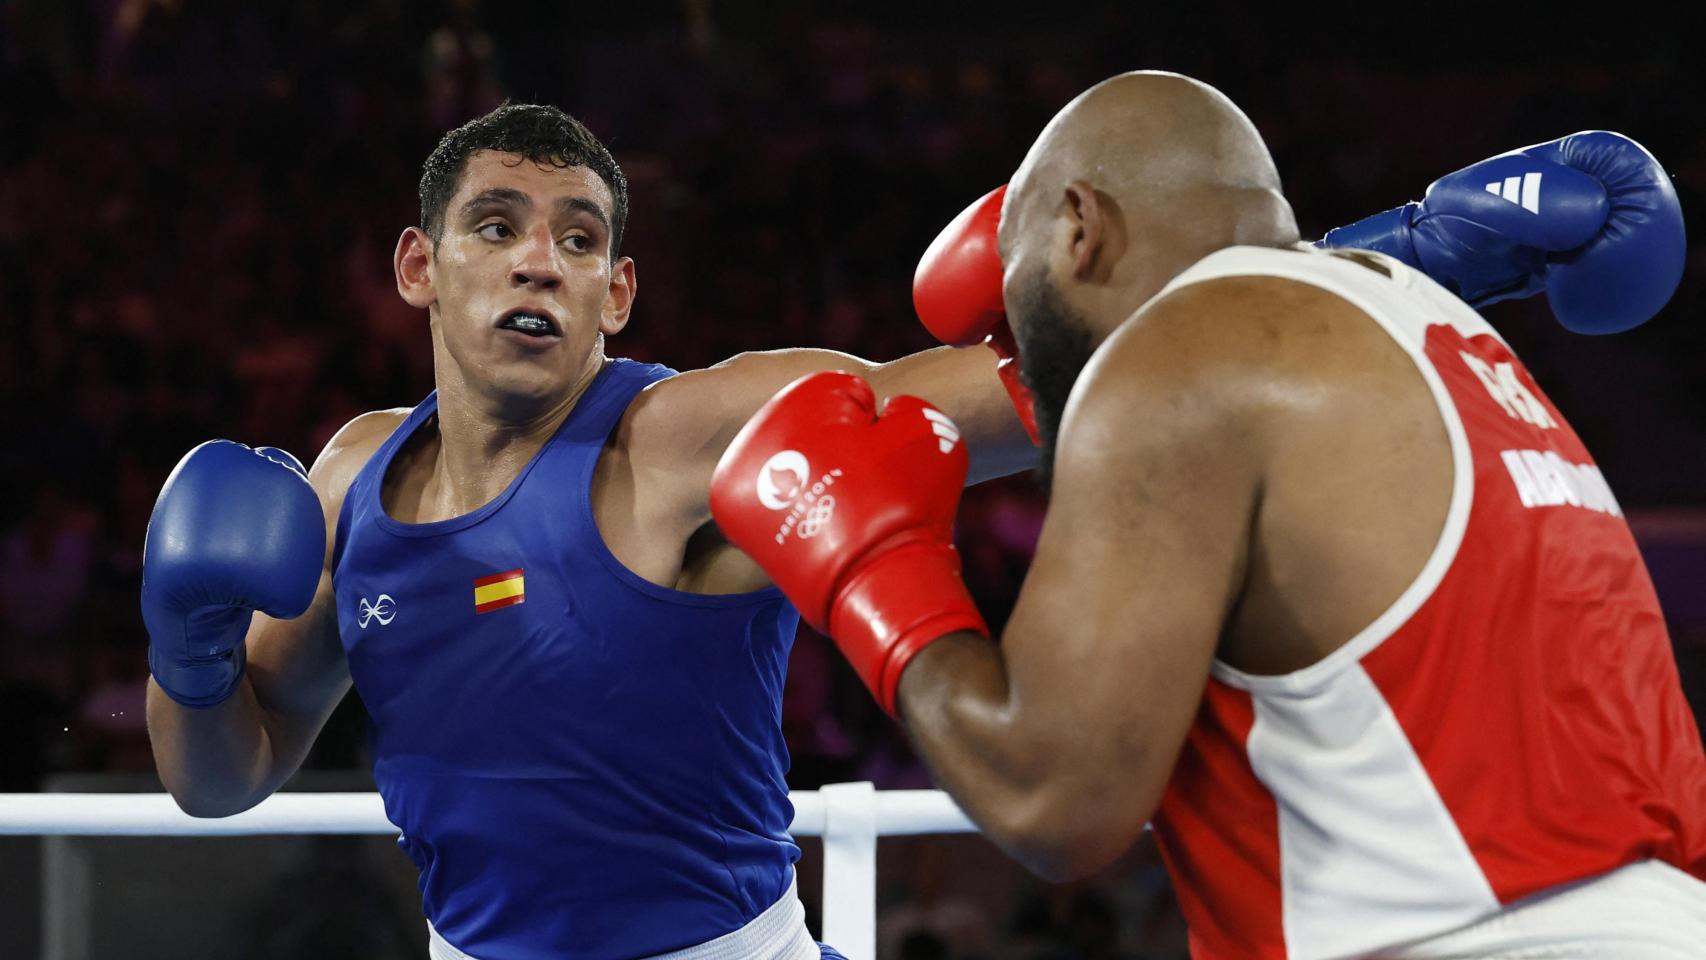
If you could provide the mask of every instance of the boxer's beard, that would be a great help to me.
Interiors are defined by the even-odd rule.
[[[1072,388],[1096,349],[1084,316],[1069,305],[1040,268],[1028,283],[1022,284],[1009,312],[1016,318],[1012,324],[1019,353],[1020,378],[1034,395],[1034,413],[1043,445],[1037,478],[1045,493],[1050,492],[1060,421]]]

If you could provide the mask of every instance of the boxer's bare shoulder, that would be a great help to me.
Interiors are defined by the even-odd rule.
[[[1152,300],[1110,336],[1099,352],[1127,356],[1127,362],[1144,362],[1186,376],[1199,369],[1212,368],[1222,373],[1239,372],[1265,380],[1289,377],[1318,378],[1347,353],[1344,336],[1359,337],[1370,324],[1362,310],[1330,291],[1308,283],[1276,276],[1238,275],[1193,282]]]
[[[1115,421],[1130,416],[1132,404],[1157,404],[1164,423],[1179,421],[1182,428],[1194,416],[1241,417],[1249,434],[1240,439],[1269,466],[1282,468],[1302,438],[1313,435],[1335,443],[1365,432],[1414,432],[1420,425],[1437,426],[1438,415],[1425,379],[1402,347],[1360,308],[1333,292],[1302,281],[1272,276],[1230,276],[1187,285],[1149,302],[1103,342],[1074,395],[1103,399],[1101,403],[1074,403],[1074,408],[1106,406]]]
[[[394,408],[360,414],[336,432],[316,459],[309,473],[309,478],[327,508],[329,523],[334,524],[345,493],[366,463],[390,435],[410,414],[409,408]]]
[[[1059,448],[1062,456],[1080,445],[1106,451],[1112,438],[1099,436],[1104,431],[1136,437],[1218,429],[1236,417],[1239,447],[1255,459],[1278,438],[1274,432],[1289,412],[1314,410],[1330,400],[1321,389],[1330,356],[1343,350],[1334,335],[1362,315],[1353,306],[1325,291],[1286,279],[1258,276],[1238,276],[1196,282],[1151,300],[1103,341],[1079,379],[1063,422]],[[1136,432],[1130,420],[1141,411],[1143,418]]]
[[[1147,305],[1105,343],[1079,387],[1088,401],[1103,395],[1109,402],[1080,404],[1062,434],[1061,459],[1092,434],[1113,436],[1121,422],[1160,420],[1146,432],[1214,438],[1236,450],[1215,461],[1215,470],[1250,471],[1260,495],[1250,519],[1251,552],[1238,606],[1226,625],[1219,656],[1252,673],[1285,673],[1315,662],[1356,633],[1403,591],[1423,566],[1443,526],[1452,488],[1452,455],[1442,416],[1420,369],[1400,345],[1360,308],[1325,289],[1285,278],[1242,275],[1189,285]]]

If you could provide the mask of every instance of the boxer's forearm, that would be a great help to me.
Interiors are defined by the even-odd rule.
[[[197,817],[220,817],[235,814],[255,805],[272,791],[273,752],[263,713],[248,675],[244,676],[234,694],[222,703],[202,710],[181,706],[163,693],[151,678],[148,685],[147,706],[148,729],[158,771],[164,785],[184,812]]]
[[[996,354],[984,345],[965,347],[940,347],[875,366],[865,375],[880,398],[901,394],[920,397],[948,414],[962,435],[970,458],[967,484],[1030,470],[1037,465],[1038,451],[1025,432],[996,370]]]
[[[1108,850],[1121,851],[1130,840],[1093,822],[1104,798],[1087,797],[1073,772],[1067,741],[1089,732],[1037,728],[1013,687],[999,645],[971,633],[958,633],[937,641],[918,654],[907,667],[899,686],[899,714],[936,780],[999,847],[1040,876],[1060,881],[1085,875],[1109,861]]]

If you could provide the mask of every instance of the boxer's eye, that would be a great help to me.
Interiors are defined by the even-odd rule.
[[[480,226],[476,231],[477,235],[489,240],[498,240],[510,238],[514,234],[507,225],[500,222],[493,222]]]
[[[567,245],[576,252],[589,252],[592,248],[591,238],[583,234],[572,234],[565,237],[561,242]]]

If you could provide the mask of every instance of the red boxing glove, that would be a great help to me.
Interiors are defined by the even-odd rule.
[[[764,568],[814,628],[832,637],[885,710],[893,714],[900,677],[910,659],[931,642],[956,630],[989,634],[961,579],[959,560],[952,544],[952,523],[969,464],[964,446],[949,417],[913,396],[894,396],[879,418],[873,391],[864,380],[843,372],[822,372],[799,379],[772,398],[741,431],[716,466],[711,485],[711,510],[723,534]]]
[[[993,348],[998,357],[997,370],[1033,443],[1039,443],[1032,395],[1020,379],[1013,336],[1007,322],[1003,299],[1003,267],[998,254],[996,233],[1006,185],[992,191],[957,216],[928,247],[915,272],[913,294],[915,309],[926,328],[943,343],[960,347],[982,342]]]

